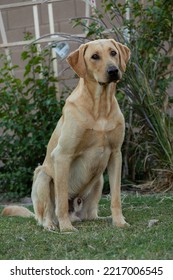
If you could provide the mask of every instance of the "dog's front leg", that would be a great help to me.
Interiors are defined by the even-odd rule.
[[[111,204],[112,220],[113,224],[119,227],[123,227],[126,225],[128,225],[125,220],[122,213],[121,200],[121,174],[122,162],[122,158],[121,151],[113,151],[110,158],[108,166],[108,173],[110,186],[111,194]]]
[[[69,217],[68,204],[68,191],[69,175],[69,171],[71,163],[71,157],[60,152],[58,148],[55,148],[55,149],[52,154],[53,161],[54,165],[54,176],[55,196],[55,204],[56,206],[55,213],[57,217],[58,218],[60,231],[66,231],[66,232],[70,231],[74,231],[75,229],[72,225]]]

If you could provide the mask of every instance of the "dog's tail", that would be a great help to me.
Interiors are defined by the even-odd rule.
[[[4,208],[1,214],[3,216],[13,216],[28,217],[35,217],[34,213],[33,213],[28,209],[22,206],[12,205],[14,206],[8,206]]]

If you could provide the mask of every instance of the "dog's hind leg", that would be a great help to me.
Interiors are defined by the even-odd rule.
[[[35,217],[39,224],[41,224],[44,228],[49,229],[55,229],[55,225],[53,221],[54,217],[55,208],[54,203],[55,202],[51,200],[51,190],[52,186],[51,184],[52,178],[45,172],[43,168],[39,167],[35,172],[34,174],[34,178],[33,183],[31,196],[32,198],[35,215]]]

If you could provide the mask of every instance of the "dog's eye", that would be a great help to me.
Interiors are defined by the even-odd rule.
[[[115,57],[113,56],[116,56],[117,53],[115,51],[111,51],[110,55],[111,53],[111,56]]]
[[[100,58],[101,57],[97,54],[93,54],[91,58],[95,60],[99,60]]]

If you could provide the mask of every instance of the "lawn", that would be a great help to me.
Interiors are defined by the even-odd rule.
[[[96,260],[109,259],[132,259],[173,259],[173,194],[159,195],[134,195],[127,193],[122,193],[123,212],[131,227],[124,229],[117,228],[112,226],[110,220],[88,221],[76,224],[78,232],[70,234],[60,234],[57,228],[57,232],[48,232],[37,225],[35,220],[31,218],[11,217],[0,217],[0,259],[9,260],[16,259],[20,260],[25,259],[36,259],[40,260],[47,259],[66,259],[70,260],[77,259],[92,259]],[[110,214],[110,196],[102,198],[99,208],[100,214],[106,216]],[[159,221],[151,227],[148,226],[149,221],[155,219]]]

